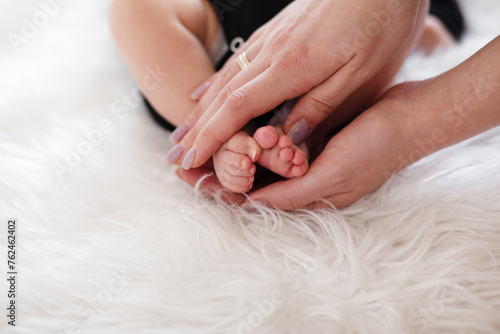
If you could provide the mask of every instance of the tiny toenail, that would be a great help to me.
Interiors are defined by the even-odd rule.
[[[257,150],[253,149],[250,152],[249,156],[250,156],[252,162],[256,162]]]
[[[184,151],[184,149],[181,145],[177,144],[167,153],[166,160],[167,164],[171,165],[177,162],[182,155]]]
[[[185,136],[189,130],[189,125],[185,122],[175,129],[171,134],[169,138],[170,141],[175,144],[179,142]]]
[[[196,147],[194,146],[188,151],[182,163],[182,167],[187,170],[189,170],[191,167],[195,159],[197,151]]]
[[[291,128],[287,135],[291,138],[293,143],[296,145],[300,145],[306,139],[309,132],[311,128],[311,123],[305,119],[301,119],[295,123]]]

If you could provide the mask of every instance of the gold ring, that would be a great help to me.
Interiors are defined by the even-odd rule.
[[[241,70],[242,70],[251,64],[245,52],[241,52],[237,57],[236,59],[239,66]]]

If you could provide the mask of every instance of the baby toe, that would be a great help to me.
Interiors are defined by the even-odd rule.
[[[278,142],[279,147],[283,149],[285,148],[289,148],[291,147],[293,143],[291,138],[285,135],[281,135]]]
[[[258,144],[259,144],[262,149],[267,149],[271,148],[275,146],[279,139],[279,135],[275,128],[271,126],[266,126],[260,128],[256,130],[253,137]]]
[[[251,162],[250,158],[245,155],[226,150],[223,154],[223,160],[226,165],[234,167],[240,169],[250,169],[253,165],[252,160]]]
[[[294,154],[292,161],[294,165],[302,165],[306,161],[306,157],[304,152],[300,150],[297,150]]]
[[[241,131],[232,136],[226,144],[227,148],[232,152],[240,154],[245,155],[253,162],[257,161],[260,156],[261,148],[254,138],[253,138],[243,131]]]
[[[226,165],[225,170],[227,173],[233,176],[237,176],[250,177],[254,175],[256,170],[255,164],[254,166],[253,164],[250,168],[246,169],[243,169],[235,167],[230,165]]]
[[[294,177],[298,177],[302,176],[307,172],[308,168],[307,164],[303,164],[301,165],[297,165],[293,166],[292,171],[292,173]]]
[[[290,162],[292,159],[294,155],[293,151],[289,148],[285,148],[280,150],[279,155],[280,160],[284,162]]]
[[[254,179],[253,175],[252,177],[231,177],[231,178],[227,180],[230,185],[228,189],[234,192],[246,192],[250,191],[253,186]]]

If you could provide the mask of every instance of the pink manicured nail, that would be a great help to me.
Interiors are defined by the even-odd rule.
[[[197,151],[196,147],[192,147],[187,153],[182,163],[182,167],[186,170],[189,170],[191,167],[193,163],[196,156]]]
[[[184,151],[184,149],[183,147],[179,145],[175,145],[167,154],[166,159],[167,164],[171,165],[177,162],[182,155]]]
[[[207,81],[199,86],[191,93],[190,98],[194,101],[198,101],[201,97],[208,89],[211,83]]]
[[[301,119],[295,123],[287,134],[292,140],[295,145],[299,145],[303,142],[304,142],[311,128],[311,126],[310,122],[304,119]]]
[[[252,214],[260,212],[258,208],[258,207],[262,207],[269,208],[271,207],[267,204],[267,202],[259,200],[256,200],[252,202],[247,202],[242,205],[241,206],[242,209],[249,213],[253,213]]]
[[[169,138],[170,141],[175,144],[179,142],[185,136],[189,130],[189,127],[187,123],[183,123],[172,132]]]

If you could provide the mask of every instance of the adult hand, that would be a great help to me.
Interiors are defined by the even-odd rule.
[[[361,115],[334,137],[330,141],[320,155],[311,165],[308,171],[304,176],[274,183],[250,194],[250,198],[254,201],[259,202],[285,210],[299,209],[304,207],[315,208],[327,206],[329,202],[339,208],[349,205],[377,188],[395,171],[405,166],[400,164],[403,152],[410,147],[407,140],[412,137],[400,129],[405,123],[402,117],[394,117],[402,110],[408,109],[406,94],[409,84],[398,86],[388,91],[376,105]],[[222,186],[214,175],[206,176],[213,170],[206,163],[203,167],[186,170],[180,168],[177,175],[193,187],[202,177],[206,177],[199,187],[214,195],[221,194]],[[245,204],[241,197],[229,198],[230,202],[234,200],[238,204]]]
[[[419,13],[427,4],[427,0],[296,0],[269,22],[254,33],[250,39],[240,48],[247,54],[252,63],[243,70],[239,68],[235,57],[231,58],[220,72],[211,79],[212,84],[188,120],[189,132],[175,149],[184,151],[178,161],[186,168],[202,166],[220,146],[252,119],[267,112],[287,100],[302,96],[289,117],[286,127],[290,128],[292,120],[305,119],[310,131],[356,90],[371,79],[387,65],[407,41],[412,32]]]
[[[266,202],[281,209],[295,209],[307,206],[312,207],[322,207],[326,202],[315,202],[320,199],[324,199],[339,208],[349,205],[376,189],[395,172],[420,159],[436,151],[462,141],[496,126],[500,125],[499,107],[500,103],[500,37],[497,38],[464,63],[441,76],[422,82],[405,83],[394,87],[382,96],[378,102],[331,139],[323,152],[312,164],[307,174],[302,177],[273,184],[249,195],[253,200]]]
[[[311,165],[305,176],[274,183],[249,195],[253,201],[263,202],[284,210],[300,209],[304,207],[312,209],[328,206],[332,204],[339,209],[351,204],[377,188],[396,171],[401,168],[399,156],[409,147],[406,134],[400,132],[398,121],[391,114],[406,108],[404,99],[395,99],[391,97],[386,97],[380,102],[357,118],[345,128],[331,139],[322,152]]]

